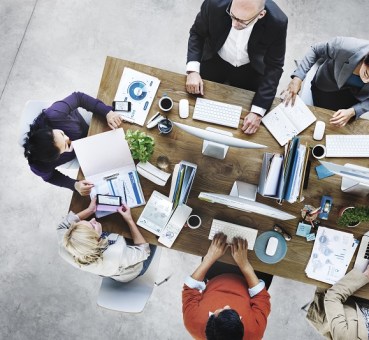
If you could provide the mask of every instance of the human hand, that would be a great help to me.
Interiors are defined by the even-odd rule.
[[[117,211],[127,222],[133,220],[131,213],[130,207],[127,205],[123,203],[117,210]]]
[[[223,256],[226,251],[228,247],[227,242],[226,244],[227,237],[225,234],[221,233],[217,233],[214,237],[210,246],[207,253],[204,258],[204,262],[209,262],[212,264],[216,262],[221,256]]]
[[[111,129],[115,129],[119,127],[123,119],[118,112],[110,111],[106,116],[106,118],[108,125]]]
[[[236,263],[241,270],[243,269],[246,270],[251,267],[251,265],[248,260],[248,243],[246,239],[243,239],[239,237],[233,239],[231,246],[231,254]]]
[[[352,108],[348,108],[350,109],[341,109],[335,112],[330,120],[330,123],[335,126],[340,127],[341,127],[345,126],[350,119],[351,118],[355,116],[355,110]]]
[[[284,96],[283,101],[285,104],[285,106],[289,106],[288,105],[291,101],[291,105],[294,106],[296,98],[297,95],[301,88],[302,82],[302,80],[300,78],[296,77],[294,77],[290,82],[286,90],[282,91],[281,95]]]
[[[258,129],[260,125],[262,117],[252,112],[250,112],[244,119],[242,130],[246,134],[254,134]]]
[[[191,72],[187,75],[186,86],[186,91],[192,94],[199,94],[203,95],[204,94],[203,87],[203,81],[199,73],[194,71],[192,72]]]
[[[81,196],[86,196],[90,194],[91,192],[91,190],[94,185],[94,184],[86,180],[81,180],[76,182],[75,182],[74,186],[76,190],[80,193]]]

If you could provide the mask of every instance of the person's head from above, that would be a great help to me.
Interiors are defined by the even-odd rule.
[[[81,265],[87,265],[96,262],[101,259],[102,259],[104,250],[108,247],[108,240],[101,238],[102,230],[101,224],[93,218],[89,221],[83,220],[72,225],[64,236],[63,244],[65,248],[73,257],[76,262]]]
[[[216,310],[209,318],[207,323],[205,332],[207,340],[226,340],[230,339],[235,340],[242,340],[244,335],[244,327],[240,317],[238,313],[227,305],[222,308]]]
[[[73,151],[70,139],[62,130],[56,129],[51,129],[50,127],[42,128],[36,128],[31,125],[30,130],[27,134],[23,145],[24,149],[24,156],[32,162],[38,161],[43,162],[51,162],[55,161],[65,152],[69,152]]]
[[[361,65],[359,73],[361,79],[364,83],[368,83],[369,81],[369,52],[364,58]]]
[[[234,0],[230,2],[230,3],[226,11],[232,20],[232,27],[237,30],[241,30],[265,16],[266,12],[265,8],[265,0]]]

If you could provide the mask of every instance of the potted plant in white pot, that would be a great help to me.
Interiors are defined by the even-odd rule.
[[[369,207],[367,206],[359,206],[355,207],[351,206],[353,207],[347,207],[341,210],[340,215],[340,216],[337,221],[338,225],[343,226],[351,227],[355,227],[362,222],[369,221]]]

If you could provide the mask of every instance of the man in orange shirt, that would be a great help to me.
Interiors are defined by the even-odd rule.
[[[211,267],[227,250],[226,236],[220,233],[215,236],[203,261],[191,276],[186,278],[182,294],[183,314],[185,327],[195,339],[231,339],[235,340],[242,339],[262,339],[267,323],[267,318],[270,312],[270,296],[265,287],[264,281],[258,279],[247,257],[247,241],[240,238],[234,239],[231,245],[231,253],[243,276],[235,274],[225,274],[219,275],[209,280],[206,285],[203,281],[207,272]]]

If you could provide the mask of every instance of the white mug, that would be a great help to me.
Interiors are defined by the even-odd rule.
[[[168,96],[163,96],[159,101],[159,107],[162,111],[167,112],[171,110],[173,106],[173,100]]]
[[[197,215],[190,215],[187,220],[187,226],[192,229],[196,229],[200,227],[202,222],[200,217]]]
[[[325,146],[321,144],[318,144],[313,147],[312,152],[313,157],[317,159],[321,159],[325,157],[326,153],[326,148]]]

